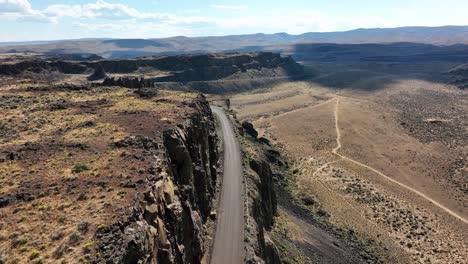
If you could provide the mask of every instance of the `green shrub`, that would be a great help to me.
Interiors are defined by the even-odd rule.
[[[46,205],[41,205],[37,208],[41,211],[46,211],[50,209],[50,207]]]
[[[38,256],[39,258],[40,252],[36,250],[34,250],[30,253],[29,258],[30,259],[36,259]]]
[[[81,173],[81,172],[90,170],[90,169],[87,165],[83,164],[75,164],[72,169],[72,173]]]

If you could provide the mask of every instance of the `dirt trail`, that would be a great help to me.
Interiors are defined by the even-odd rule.
[[[412,192],[417,195],[430,202],[452,216],[460,220],[466,224],[468,224],[468,220],[459,215],[448,208],[419,191],[398,181],[371,167],[367,165],[340,154],[337,152],[342,148],[341,139],[341,132],[339,126],[339,96],[333,99],[336,100],[334,112],[335,123],[336,135],[336,141],[337,145],[332,151],[333,154],[343,159],[365,168],[375,173],[389,181]],[[324,169],[324,168],[332,163],[327,163],[322,166],[315,171],[313,175]]]
[[[243,245],[244,234],[243,207],[243,200],[242,196],[243,190],[242,179],[243,175],[242,168],[240,147],[229,120],[221,108],[213,106],[212,111],[219,121],[223,135],[218,135],[222,138],[224,145],[224,160],[222,189],[220,203],[218,210],[216,231],[211,259],[211,263],[216,264],[220,263],[233,264],[243,263],[244,252]]]
[[[328,100],[327,101],[312,105],[309,105],[304,107],[300,107],[296,109],[288,111],[283,112],[276,115],[273,115],[267,118],[263,118],[265,119],[269,119],[281,117],[286,115],[300,111],[307,109],[316,107],[332,102],[335,98]]]

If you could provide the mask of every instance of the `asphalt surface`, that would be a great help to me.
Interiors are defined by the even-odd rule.
[[[238,140],[235,135],[231,124],[229,120],[222,109],[212,105],[212,111],[219,121],[220,126],[222,133],[219,137],[223,139],[224,149],[224,166],[222,188],[219,207],[217,214],[217,223],[213,251],[211,255],[211,264],[236,264],[243,263],[244,253],[243,245],[244,233],[244,222],[243,199],[242,195],[243,191],[242,178],[243,177],[240,146]]]

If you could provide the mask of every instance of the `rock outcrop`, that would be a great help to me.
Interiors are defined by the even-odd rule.
[[[257,203],[255,205],[254,212],[254,216],[259,224],[267,229],[271,229],[274,223],[273,218],[276,212],[276,208],[277,204],[276,199],[276,195],[274,190],[273,175],[270,166],[267,161],[261,160],[251,160],[249,164],[251,169],[258,175],[259,180],[256,184],[258,191],[259,195]]]
[[[246,263],[270,263],[274,264],[281,263],[278,248],[269,236],[269,231],[273,230],[274,218],[277,212],[277,200],[275,191],[274,178],[266,153],[262,150],[252,156],[252,153],[243,153],[249,161],[245,172],[245,182],[248,195],[246,198],[247,213],[246,218]],[[252,124],[245,122],[241,126],[237,126],[242,130],[247,143],[244,144],[257,144],[257,139],[258,133],[255,129]]]
[[[267,231],[271,231],[274,223],[274,219],[277,209],[277,203],[273,180],[273,175],[269,164],[264,160],[261,159],[257,160],[251,160],[249,164],[251,169],[256,173],[247,173],[247,188],[252,191],[249,197],[248,208],[249,214],[247,218],[247,236],[251,238],[250,243],[247,243],[247,254],[246,263],[266,263],[271,264],[281,263],[277,248],[273,241],[268,236]]]
[[[246,121],[242,123],[242,127],[245,132],[255,139],[258,137],[258,133],[255,129],[252,123]]]
[[[224,79],[233,76],[240,79],[247,79],[248,73],[252,73],[271,70],[279,70],[275,72],[270,71],[269,74],[262,74],[263,77],[294,76],[303,75],[303,68],[290,57],[283,57],[277,54],[265,52],[259,53],[247,53],[220,55],[205,55],[179,56],[167,57],[152,61],[153,67],[163,70],[173,72],[170,76],[155,78],[155,82],[181,82],[210,81]]]
[[[93,81],[101,79],[106,78],[106,75],[107,76],[103,67],[99,64],[94,70],[93,74],[88,77],[87,79],[91,81]]]
[[[154,82],[148,79],[140,78],[129,78],[123,77],[125,78],[105,78],[102,84],[102,86],[117,86],[129,88],[142,88],[155,87]]]
[[[458,66],[450,71],[449,72],[452,78],[451,83],[457,86],[461,89],[468,89],[468,64],[465,64]]]
[[[139,193],[135,199],[135,203],[127,217],[110,226],[98,230],[96,236],[98,243],[98,263],[200,263],[206,249],[205,224],[213,207],[212,203],[216,189],[218,160],[217,141],[214,124],[210,108],[205,100],[200,100],[194,103],[195,112],[183,125],[164,132],[162,146],[151,139],[142,137],[134,138],[127,138],[116,144],[116,147],[136,147],[144,149],[148,155],[157,155],[161,157],[153,166],[145,182],[146,191]]]
[[[103,60],[89,61],[66,61],[48,60],[37,57],[28,58],[14,62],[0,62],[0,75],[13,76],[28,72],[37,73],[45,73],[82,74],[93,71],[94,73],[87,77],[87,81],[92,81],[104,79],[102,85],[111,86],[116,85],[131,88],[153,87],[153,83],[162,88],[177,90],[195,90],[208,93],[215,93],[228,92],[252,89],[275,81],[304,76],[303,68],[290,57],[284,57],[278,54],[267,52],[254,52],[252,53],[213,54],[146,57],[134,59]],[[143,84],[137,76],[144,76],[149,76]]]
[[[87,66],[81,64],[76,62],[62,61],[53,61],[49,62],[44,60],[32,60],[30,61],[23,61],[16,63],[0,64],[0,75],[18,75],[27,71],[31,72],[38,73],[45,71],[56,71],[67,74],[80,74],[86,72]]]

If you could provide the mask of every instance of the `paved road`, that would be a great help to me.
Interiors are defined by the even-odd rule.
[[[236,264],[243,263],[244,254],[243,243],[244,236],[243,203],[242,195],[243,191],[242,179],[243,175],[239,142],[235,136],[231,123],[221,108],[212,106],[212,110],[219,121],[222,132],[222,137],[224,144],[224,172],[220,202],[217,217],[218,218],[213,250],[211,260],[211,264]]]

